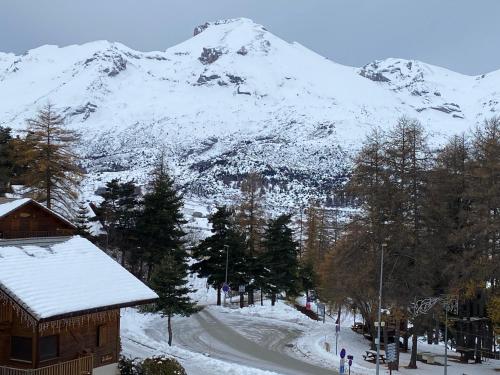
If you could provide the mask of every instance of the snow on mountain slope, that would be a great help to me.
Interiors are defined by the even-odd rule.
[[[24,126],[24,120],[50,100],[62,110],[71,126],[81,131],[83,137],[79,150],[89,171],[88,192],[114,176],[131,176],[143,182],[154,157],[161,149],[168,155],[173,171],[189,193],[216,198],[229,197],[243,175],[250,171],[261,171],[266,177],[273,204],[288,206],[312,196],[323,196],[345,176],[349,163],[348,155],[358,147],[367,131],[374,126],[388,127],[403,115],[417,118],[442,141],[444,136],[465,130],[500,110],[500,71],[477,77],[466,76],[420,62],[391,59],[371,63],[362,68],[347,67],[334,63],[296,43],[286,43],[249,19],[235,19],[206,24],[196,28],[194,37],[163,52],[138,52],[118,43],[102,41],[65,47],[45,46],[29,51],[25,55],[0,54],[0,124],[18,129]]]

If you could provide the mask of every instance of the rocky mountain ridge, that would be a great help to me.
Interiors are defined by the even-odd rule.
[[[348,173],[350,155],[360,146],[365,134],[374,126],[389,127],[402,115],[419,119],[434,135],[435,142],[440,143],[449,135],[464,131],[500,111],[500,71],[476,77],[464,75],[417,61],[390,59],[373,62],[361,68],[347,67],[333,62],[296,43],[287,43],[249,19],[234,19],[205,24],[196,28],[192,38],[163,52],[138,52],[121,44],[102,41],[64,47],[42,46],[19,56],[0,53],[0,124],[17,129],[24,127],[24,121],[50,100],[65,114],[68,125],[79,130],[83,135],[79,150],[89,175],[86,184],[86,195],[114,176],[145,181],[152,162],[159,151],[165,152],[173,171],[188,193],[212,200],[232,198],[242,177],[250,171],[261,172],[266,178],[270,200],[274,205],[293,206],[313,196],[326,199],[331,189],[342,182]]]

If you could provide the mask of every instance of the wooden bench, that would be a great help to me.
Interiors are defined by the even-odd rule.
[[[475,349],[472,348],[458,347],[457,346],[456,350],[459,354],[460,352],[460,362],[467,363],[468,363],[469,360],[474,359]]]
[[[374,350],[367,350],[365,355],[362,355],[364,360],[370,362],[376,362],[377,358],[377,352]],[[382,353],[382,351],[379,355],[379,359],[385,364],[386,360],[385,358],[385,354]]]

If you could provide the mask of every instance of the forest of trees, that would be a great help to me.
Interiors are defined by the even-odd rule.
[[[413,344],[409,368],[416,368],[417,338],[418,334],[439,335],[439,326],[427,315],[412,316],[408,312],[416,299],[446,295],[458,297],[462,301],[475,298],[478,294],[484,296],[490,312],[498,310],[500,260],[500,119],[494,118],[477,127],[471,136],[462,135],[454,137],[441,149],[433,151],[429,143],[429,136],[417,121],[403,118],[387,132],[377,130],[370,134],[356,158],[351,178],[345,190],[360,203],[359,210],[346,225],[340,239],[336,241],[324,259],[321,269],[321,296],[332,303],[356,308],[362,315],[374,338],[376,314],[378,307],[378,283],[381,252],[384,247],[383,308],[390,310],[390,315],[383,319],[397,319],[397,328],[401,319],[410,320]],[[477,350],[476,360],[480,360],[482,347],[491,349],[491,343],[477,336],[472,340]],[[437,305],[431,312],[442,317],[443,308]],[[480,332],[491,332],[494,327],[490,324],[482,327]],[[463,332],[455,332],[457,340]]]
[[[416,368],[417,335],[427,334],[430,341],[438,341],[442,328],[442,307],[437,304],[433,310],[434,320],[428,314],[410,315],[412,305],[418,298],[452,296],[464,301],[482,298],[489,323],[479,328],[489,334],[500,325],[500,118],[494,118],[475,128],[470,135],[455,136],[438,149],[430,140],[430,136],[416,120],[402,118],[387,131],[376,129],[367,138],[353,161],[352,175],[341,193],[344,201],[355,202],[347,217],[325,202],[311,200],[307,207],[299,206],[296,212],[266,214],[264,178],[256,173],[249,173],[240,184],[240,197],[230,206],[218,206],[209,217],[211,234],[197,243],[188,243],[183,212],[183,195],[168,171],[163,157],[157,160],[150,182],[141,188],[134,181],[110,180],[100,193],[101,201],[92,207],[95,218],[103,227],[105,235],[93,239],[109,252],[115,253],[120,263],[156,290],[161,298],[155,309],[168,319],[168,343],[172,343],[171,318],[175,315],[190,315],[198,310],[189,297],[188,275],[195,273],[217,291],[217,305],[222,303],[222,285],[227,282],[234,292],[245,285],[249,305],[254,304],[254,292],[269,296],[273,305],[279,297],[293,298],[312,291],[338,312],[341,308],[353,310],[361,314],[372,337],[376,335],[375,324],[378,307],[378,289],[381,252],[385,252],[382,307],[386,313],[384,319],[393,321],[398,339],[402,321],[412,326],[404,332],[404,341],[413,340],[410,368]],[[73,151],[79,135],[65,127],[63,117],[49,103],[32,119],[28,119],[25,131],[14,137],[10,128],[0,128],[0,194],[12,193],[12,185],[22,185],[21,192],[64,214],[71,214],[80,235],[90,237],[89,209],[85,202],[79,202],[79,184],[84,174]],[[451,337],[457,341],[464,332],[451,330]],[[480,349],[489,344],[485,341],[473,340]],[[464,343],[471,346],[471,339],[465,337]],[[243,307],[243,293],[239,300]]]

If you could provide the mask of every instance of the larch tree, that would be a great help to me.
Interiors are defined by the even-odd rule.
[[[62,210],[67,213],[73,210],[73,202],[78,198],[77,191],[83,173],[78,164],[78,158],[73,149],[79,139],[78,133],[65,127],[63,116],[57,112],[54,106],[49,103],[39,111],[35,117],[27,120],[26,136],[18,149],[17,162],[24,167],[24,173],[21,178],[26,186],[28,192],[35,200],[45,201],[48,208]]]
[[[262,176],[256,173],[250,173],[242,182],[240,187],[241,193],[241,199],[236,209],[236,222],[239,228],[240,232],[246,236],[247,244],[247,249],[246,253],[248,272],[250,276],[249,283],[247,287],[249,305],[254,304],[254,299],[253,292],[255,287],[259,285],[259,279],[262,273],[262,266],[258,260],[258,256],[262,251],[262,240],[265,223],[265,218],[263,206],[263,198],[264,190]]]

